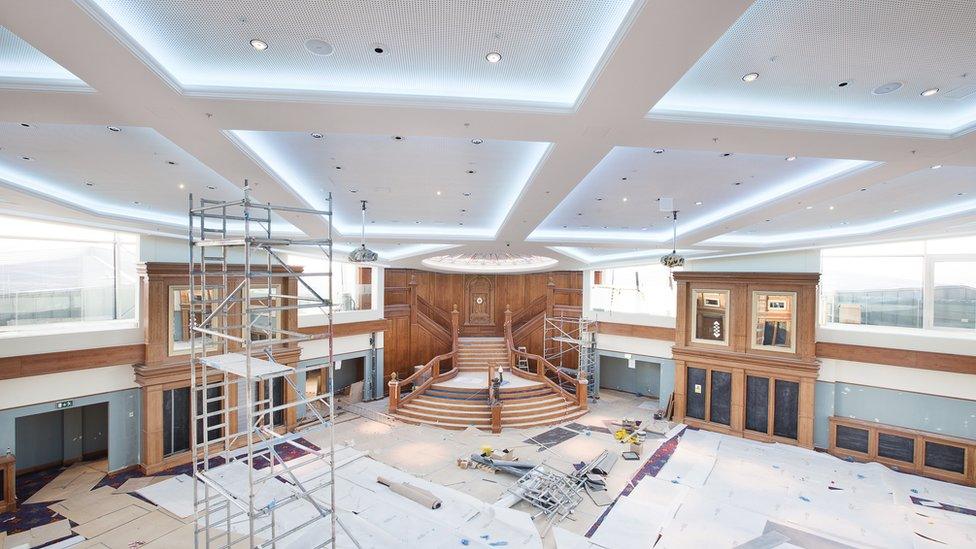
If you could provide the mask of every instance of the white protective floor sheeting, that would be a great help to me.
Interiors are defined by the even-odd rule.
[[[656,477],[645,477],[628,496],[621,496],[590,540],[557,535],[557,548],[585,548],[587,542],[610,549],[646,547],[665,548],[735,547],[780,527],[851,547],[921,548],[936,547],[976,547],[976,516],[912,502],[911,497],[976,510],[976,489],[898,473],[876,463],[851,463],[826,454],[780,444],[767,444],[702,431],[686,430],[672,456]],[[778,546],[791,547],[789,541]]]

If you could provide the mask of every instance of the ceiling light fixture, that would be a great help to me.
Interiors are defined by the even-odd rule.
[[[472,144],[479,145],[483,143],[483,139],[479,138],[475,138],[471,140],[471,142]]]
[[[666,151],[664,149],[658,148],[659,149],[655,149],[652,151],[656,154],[662,154]]]
[[[490,63],[498,63],[502,58],[501,54],[497,52],[489,52],[484,58]]]
[[[928,97],[936,95],[939,91],[939,88],[935,87],[937,88],[930,88],[923,91],[920,95],[923,97]]]
[[[185,188],[185,184],[181,183],[178,185],[179,189],[183,189]]]
[[[787,156],[785,160],[788,162],[791,162],[796,160],[796,156],[790,155],[791,156]]]
[[[810,210],[813,209],[813,206],[808,206],[810,205],[806,206],[806,210]]]
[[[252,48],[258,51],[263,51],[267,49],[269,45],[265,41],[258,39],[251,39],[249,42]]]
[[[832,205],[827,209],[832,210],[833,210],[836,208]]]
[[[698,201],[694,204],[697,206],[701,206],[703,203],[702,201]]]
[[[21,126],[25,128],[30,128],[31,126],[30,124],[26,123],[20,123],[20,127]]]
[[[742,81],[747,82],[752,82],[758,79],[759,77],[759,73],[753,72],[752,73],[744,74],[746,75],[742,76]]]
[[[623,197],[622,200],[623,202],[627,202],[628,201],[628,197]]]
[[[404,138],[402,136],[396,135],[398,136],[393,136],[393,139],[398,141],[402,141]]]
[[[212,185],[208,185],[207,188],[209,190],[215,190],[216,188],[216,187]]]
[[[314,132],[310,134],[311,137],[317,139],[321,139],[325,136],[322,133]]]
[[[361,200],[362,227],[361,234],[361,246],[353,250],[348,257],[351,263],[368,263],[378,261],[378,254],[366,247],[365,227],[366,223],[366,200]]]
[[[477,172],[474,170],[467,170],[466,173],[469,174],[474,174]]]
[[[872,95],[885,95],[894,92],[898,90],[903,86],[903,82],[890,82],[885,84],[878,86],[872,90]]]
[[[89,187],[93,187],[94,185],[94,183],[90,181],[86,181],[85,184],[85,186]]]
[[[465,192],[461,194],[466,197],[470,197],[471,195],[471,193],[469,192]]]
[[[936,170],[942,168],[942,166],[941,164],[937,164],[932,166],[931,165],[931,169]]]
[[[329,43],[324,40],[317,38],[313,38],[306,41],[304,45],[305,45],[306,50],[315,55],[322,56],[328,56],[334,53],[334,47]]]
[[[32,161],[36,160],[32,157],[24,155],[25,156],[21,156],[20,158],[25,161]]]
[[[107,128],[109,131],[116,132],[121,132],[121,128],[114,126],[107,126]]]
[[[672,219],[673,237],[672,243],[673,245],[673,249],[671,253],[665,255],[660,258],[660,263],[671,271],[676,267],[682,267],[685,262],[685,258],[676,253],[676,223],[678,210],[672,210],[671,215]],[[673,277],[669,277],[669,287],[673,287]]]
[[[439,196],[441,196],[442,193],[439,189],[437,192],[436,190],[436,195]]]

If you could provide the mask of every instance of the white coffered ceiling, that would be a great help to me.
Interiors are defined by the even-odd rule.
[[[670,250],[671,226],[656,199],[676,199],[679,251],[689,257],[976,232],[976,120],[976,93],[968,95],[976,12],[971,1],[748,0],[529,0],[365,3],[298,0],[282,2],[79,0],[7,0],[0,7],[0,211],[179,235],[188,192],[230,198],[247,178],[261,201],[317,206],[328,191],[336,198],[334,227],[344,248],[358,240],[360,199],[369,201],[369,240],[389,264],[415,266],[434,255],[506,254],[553,257],[560,269],[651,261]],[[285,222],[294,230],[317,233],[325,228],[322,218],[292,215]],[[891,81],[902,85],[890,94],[872,92]],[[269,47],[260,51],[249,44],[256,38]]]

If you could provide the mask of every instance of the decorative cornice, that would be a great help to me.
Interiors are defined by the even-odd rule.
[[[145,361],[145,346],[140,344],[92,348],[85,349],[8,357],[0,358],[0,380],[104,367],[133,364]]]

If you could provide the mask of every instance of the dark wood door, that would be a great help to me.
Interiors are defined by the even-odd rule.
[[[491,280],[485,276],[474,276],[466,281],[465,290],[465,326],[494,326],[494,287]]]

